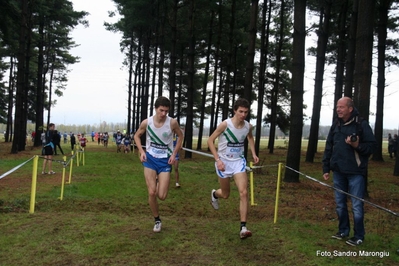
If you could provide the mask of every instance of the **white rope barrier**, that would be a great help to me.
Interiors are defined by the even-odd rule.
[[[213,158],[213,155],[211,154],[198,151],[190,149],[188,149],[184,147],[182,147],[183,150],[194,153],[198,154],[212,158]],[[253,168],[260,168],[259,166],[257,167],[250,167],[246,166],[246,170],[248,171],[252,171]]]
[[[27,163],[31,161],[35,156],[33,156],[33,157],[19,165],[13,168],[0,176],[0,180],[1,179],[5,177],[14,172],[23,166]]]
[[[286,168],[301,175],[302,175],[307,178],[322,185],[337,191],[341,193],[354,198],[370,205],[374,207],[389,213],[395,216],[398,216],[399,218],[399,214],[388,209],[373,203],[364,199],[351,194],[335,187],[327,184],[316,179],[298,171],[288,166],[285,166],[285,168]]]

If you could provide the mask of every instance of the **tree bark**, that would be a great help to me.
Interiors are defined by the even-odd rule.
[[[259,75],[259,81],[258,100],[258,104],[257,119],[255,131],[256,131],[255,138],[255,148],[256,154],[259,154],[260,149],[260,145],[262,126],[263,111],[264,103],[265,85],[266,81],[265,80],[265,76],[267,61],[267,57],[269,45],[270,24],[271,16],[271,0],[269,0],[269,4],[267,6],[264,0],[263,5],[262,11],[261,40],[260,64]],[[265,17],[268,13],[267,18]]]
[[[342,4],[341,9],[339,16],[339,36],[337,52],[336,75],[335,81],[334,100],[333,102],[336,103],[341,98],[343,94],[344,78],[345,67],[346,53],[346,44],[347,40],[346,31],[346,19],[348,8],[348,0],[344,0]],[[336,108],[334,104],[334,109],[332,117],[333,122],[336,115]]]
[[[313,162],[317,148],[319,133],[320,116],[323,93],[323,83],[325,66],[325,62],[328,39],[330,32],[330,26],[331,10],[332,0],[325,0],[324,3],[324,7],[321,8],[320,15],[320,19],[318,35],[317,52],[316,68],[315,81],[313,103],[313,107],[311,121],[309,140],[307,150],[305,162]]]
[[[377,143],[376,151],[373,153],[372,160],[377,161],[383,161],[382,151],[383,129],[384,103],[385,85],[385,71],[386,47],[387,35],[388,13],[392,0],[380,0],[378,7],[378,28],[377,26],[378,44],[377,48],[378,52],[378,67],[377,90],[377,99],[376,116],[374,132]]]
[[[195,0],[191,0],[190,3],[189,26],[189,44],[188,67],[188,86],[187,91],[187,114],[185,132],[185,145],[188,149],[192,149],[193,128],[194,114],[194,93],[195,87],[194,89],[195,67],[195,48],[196,44],[195,27]],[[185,151],[185,158],[192,158],[192,153]],[[183,58],[180,59],[183,60]]]
[[[18,55],[17,56],[18,62],[17,83],[15,105],[14,130],[14,136],[11,149],[11,153],[15,154],[25,148],[20,146],[21,140],[25,141],[26,134],[23,130],[24,126],[23,125],[24,112],[27,112],[24,108],[25,104],[24,101],[25,101],[24,97],[27,86],[25,77],[26,65],[27,40],[29,28],[28,27],[28,0],[21,0],[21,12],[20,23]]]
[[[289,137],[289,141],[286,164],[290,167],[299,171],[301,154],[302,133],[303,121],[303,98],[304,88],[303,84],[304,80],[305,60],[306,17],[306,0],[294,0],[294,21],[293,44],[292,84],[291,87],[291,123]],[[299,174],[293,171],[286,170],[284,178],[284,182],[299,182]]]
[[[211,16],[209,25],[208,42],[208,43],[206,55],[205,70],[203,84],[201,102],[201,106],[205,107],[206,103],[207,89],[209,75],[210,63],[210,58],[212,49],[213,29],[213,23],[215,15],[215,13],[212,9]],[[197,150],[201,150],[202,148],[202,139],[204,127],[205,113],[205,108],[201,109],[200,119],[199,132],[197,146]]]
[[[357,22],[358,18],[358,12],[359,0],[353,0],[353,4],[352,11],[350,26],[349,37],[346,68],[346,79],[344,92],[344,96],[352,98],[353,94],[354,73],[355,65],[356,43]]]
[[[278,41],[278,47],[276,53],[276,59],[275,78],[272,90],[271,91],[271,115],[269,139],[269,143],[268,146],[270,155],[274,153],[274,146],[276,133],[277,121],[277,112],[278,100],[280,84],[281,56],[284,39],[284,29],[285,25],[284,24],[285,20],[284,18],[285,4],[285,0],[281,1],[280,19],[280,23],[279,36],[277,37]]]

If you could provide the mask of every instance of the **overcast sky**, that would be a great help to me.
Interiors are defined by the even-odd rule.
[[[121,34],[106,31],[103,25],[105,21],[110,22],[117,21],[108,17],[108,11],[115,10],[114,3],[110,0],[72,0],[75,11],[85,11],[91,13],[87,16],[90,26],[86,28],[80,25],[73,31],[71,37],[79,46],[69,51],[72,55],[80,57],[80,62],[70,66],[69,81],[62,97],[57,98],[57,104],[52,108],[51,121],[57,124],[100,124],[100,121],[112,122],[116,123],[120,122],[124,122],[127,116],[127,71],[122,69],[123,56],[119,48],[119,43],[121,39]]]
[[[70,66],[69,80],[63,96],[57,99],[57,104],[52,109],[51,122],[68,125],[77,124],[99,124],[103,121],[110,123],[125,123],[127,115],[127,82],[128,74],[126,69],[122,69],[123,56],[120,50],[119,45],[121,34],[106,31],[103,25],[105,21],[110,22],[116,22],[115,18],[108,18],[108,11],[115,10],[114,2],[110,0],[72,0],[75,11],[86,11],[91,14],[87,17],[90,25],[87,29],[80,25],[73,31],[71,37],[79,46],[70,51],[72,55],[80,57],[80,62]],[[388,70],[387,83],[384,116],[384,128],[398,128],[399,121],[398,117],[399,111],[399,71],[397,67]],[[321,114],[320,125],[329,125],[332,117],[334,83],[332,69],[326,73],[324,84],[323,108]],[[309,106],[305,112],[309,116],[311,116],[314,85],[314,58],[307,58],[306,65],[304,102]],[[375,112],[376,93],[375,80],[373,80],[371,105],[370,112]],[[307,39],[307,46],[316,39],[312,37]],[[374,123],[375,116],[370,116],[370,124]],[[376,67],[372,71],[376,74]]]

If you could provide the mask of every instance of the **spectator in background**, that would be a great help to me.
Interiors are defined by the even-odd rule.
[[[122,141],[124,148],[124,153],[128,153],[130,152],[130,148],[132,141],[132,140],[129,134],[125,135],[125,136]]]
[[[46,146],[46,133],[43,131],[41,134],[41,139],[43,147],[45,144]]]
[[[120,152],[121,152],[122,146],[123,145],[122,142],[123,136],[120,131],[121,130],[117,130],[116,137],[115,135],[115,140],[117,147],[117,153]]]
[[[86,146],[87,140],[84,136],[84,134],[81,134],[81,136],[79,140],[81,148],[84,149]]]
[[[57,155],[57,147],[59,147],[60,152],[61,150],[62,155],[64,155],[64,153],[60,145],[61,137],[61,133],[56,130],[54,132],[53,143],[54,141],[54,155]]]
[[[393,145],[392,152],[395,158],[396,158],[397,154],[398,146],[398,135],[396,134],[394,134],[393,141]]]
[[[74,134],[74,133],[71,132],[70,139],[71,144],[71,148],[72,152],[74,149],[74,147],[76,143],[76,138]]]
[[[103,142],[104,147],[108,147],[108,145],[109,137],[108,132],[104,132],[103,136],[102,134]]]
[[[37,132],[33,131],[31,133],[32,142],[34,142],[35,137],[36,133]]]
[[[53,139],[56,134],[54,132],[55,124],[51,123],[50,122],[48,130],[44,133],[45,137],[44,145],[42,150],[42,154],[44,158],[42,169],[42,174],[47,174],[46,170],[46,166],[47,166],[49,171],[48,174],[55,174],[55,173],[52,169],[52,160],[54,152],[54,146]]]
[[[65,131],[63,135],[64,142],[66,145],[67,141],[68,135]]]
[[[394,141],[390,132],[388,135],[388,151],[390,158],[393,158],[392,154],[393,154],[394,145]]]

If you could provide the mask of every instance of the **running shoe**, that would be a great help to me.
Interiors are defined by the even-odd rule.
[[[53,171],[51,171],[47,174],[55,174],[55,172]]]
[[[240,238],[243,239],[248,238],[246,237],[251,237],[252,235],[251,231],[249,231],[244,225],[241,229],[240,234]]]
[[[162,225],[161,221],[156,221],[153,229],[154,232],[160,232],[161,230]]]
[[[211,204],[215,210],[218,210],[219,208],[218,199],[214,197],[214,192],[217,190],[213,189],[211,193]]]
[[[176,183],[176,188],[180,188],[180,187],[179,183]]]

